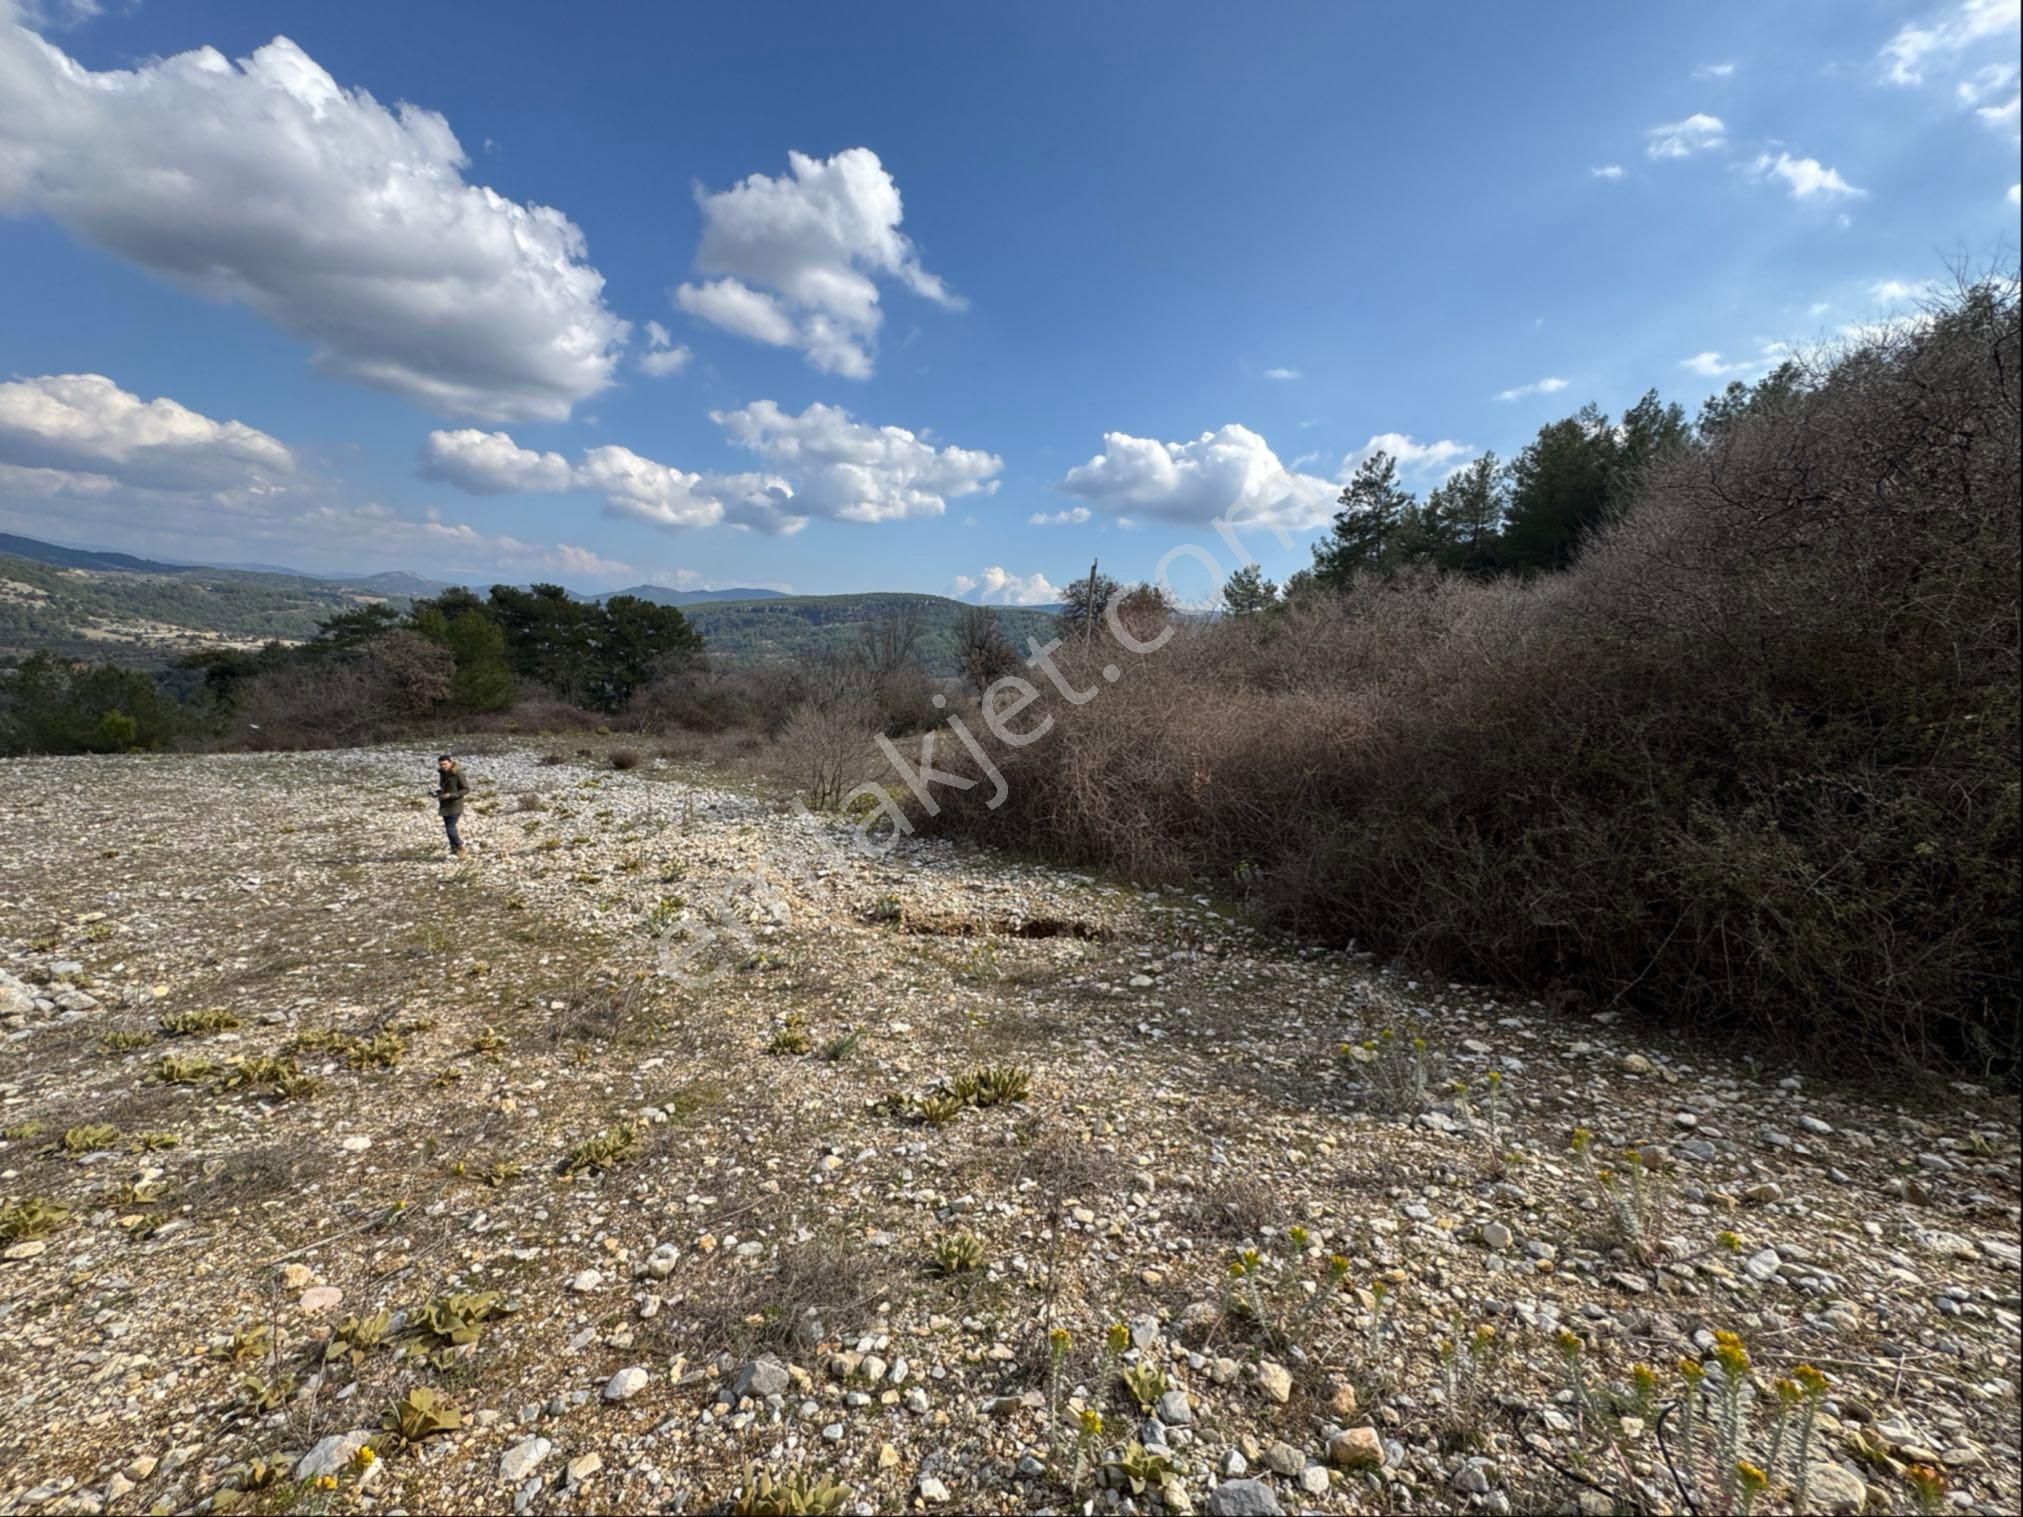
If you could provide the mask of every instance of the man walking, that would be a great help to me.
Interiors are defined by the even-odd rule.
[[[438,758],[439,785],[434,794],[439,803],[439,812],[444,825],[452,857],[462,857],[464,846],[459,833],[459,824],[469,787],[465,777],[455,759],[446,753]]]

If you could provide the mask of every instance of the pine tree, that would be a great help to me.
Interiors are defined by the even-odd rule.
[[[1511,465],[1511,498],[1503,539],[1505,565],[1523,571],[1554,571],[1567,567],[1584,538],[1607,517],[1618,451],[1614,430],[1605,414],[1591,404],[1573,416],[1545,425]]]
[[[1262,573],[1261,565],[1251,563],[1239,568],[1230,575],[1222,588],[1221,594],[1225,609],[1231,616],[1249,616],[1269,609],[1277,603],[1278,587]]]
[[[1335,516],[1329,536],[1314,544],[1314,575],[1325,588],[1345,589],[1357,574],[1377,571],[1385,567],[1385,554],[1407,511],[1415,505],[1415,497],[1398,483],[1395,458],[1380,449],[1362,462],[1337,502],[1341,508]]]
[[[512,676],[505,660],[505,633],[479,609],[467,609],[447,622],[442,640],[456,658],[456,669],[451,681],[450,701],[469,711],[494,711],[511,705],[514,693]]]
[[[1441,547],[1437,562],[1445,569],[1480,576],[1495,573],[1500,535],[1508,499],[1503,467],[1493,453],[1487,453],[1451,475],[1428,499],[1427,510],[1436,520],[1436,535]]]

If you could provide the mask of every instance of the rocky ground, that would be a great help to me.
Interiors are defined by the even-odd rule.
[[[0,1511],[1536,1511],[1905,1510],[2018,1508],[2018,1132],[2013,1102],[1961,1084],[1912,1104],[1820,1084],[1602,1016],[1573,1016],[1254,933],[1230,905],[910,842],[883,858],[849,851],[846,830],[652,760],[628,772],[576,749],[481,754],[466,859],[442,857],[428,752],[16,761],[0,767]]]

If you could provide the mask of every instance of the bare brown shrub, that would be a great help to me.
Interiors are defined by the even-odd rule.
[[[864,1247],[842,1237],[819,1234],[784,1245],[770,1265],[756,1270],[736,1260],[724,1260],[706,1284],[665,1315],[664,1333],[672,1342],[699,1352],[720,1352],[728,1346],[743,1356],[762,1351],[804,1349],[828,1336],[847,1332],[886,1289],[883,1263]]]
[[[871,742],[878,725],[878,710],[871,703],[845,696],[826,701],[805,703],[792,714],[770,757],[797,788],[811,809],[833,809],[856,783],[877,772],[882,762]]]
[[[568,702],[550,697],[536,697],[522,700],[503,713],[493,713],[466,723],[482,730],[495,727],[499,730],[531,734],[569,734],[594,730],[606,719],[596,713],[584,710]]]
[[[1753,1031],[1820,1060],[2016,1068],[2019,1048],[2019,624],[2018,307],[2013,282],[1967,288],[1931,321],[1820,359],[1781,405],[1724,428],[1646,478],[1638,505],[1563,576],[1485,584],[1408,576],[1179,635],[1161,652],[1135,660],[1104,637],[1059,656],[1073,684],[1102,691],[1080,708],[1050,699],[1053,730],[1025,749],[994,748],[1012,797],[993,812],[988,787],[942,792],[940,826],[1157,880],[1204,878],[1241,888],[1276,919],[1305,932],[1359,939],[1451,975],[1554,986],[1591,1004],[1633,1006],[1677,1025]],[[1106,660],[1128,666],[1114,687],[1097,672]]]
[[[248,747],[275,749],[339,747],[378,741],[407,731],[426,720],[448,697],[455,660],[448,650],[414,633],[398,629],[373,639],[357,652],[293,664],[257,677],[248,688],[242,714],[245,730],[237,736]]]
[[[780,733],[794,708],[810,694],[810,671],[784,663],[734,664],[704,657],[687,663],[643,689],[626,709],[626,721],[639,729],[663,735],[680,731],[711,733],[733,730],[756,730],[771,738]]]

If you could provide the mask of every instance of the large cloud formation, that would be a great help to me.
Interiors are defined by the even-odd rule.
[[[119,71],[92,72],[18,22],[15,0],[0,0],[0,211],[45,213],[73,234],[206,297],[240,303],[313,346],[317,367],[446,414],[496,421],[566,418],[575,404],[610,384],[628,327],[608,310],[581,231],[557,209],[517,203],[462,178],[469,161],[442,115],[407,103],[387,110],[363,90],[346,90],[293,42],[280,37],[235,64],[209,47]]]
[[[890,278],[934,303],[957,309],[964,303],[922,267],[912,242],[899,230],[903,208],[897,185],[874,151],[859,146],[825,160],[790,152],[790,175],[776,178],[756,173],[723,192],[695,188],[704,223],[694,267],[705,281],[680,285],[674,299],[688,314],[754,341],[802,350],[813,367],[849,378],[868,378],[873,372],[872,345],[882,318],[878,277]]]
[[[710,413],[734,444],[749,450],[796,482],[795,505],[801,511],[845,521],[873,523],[944,514],[947,499],[996,491],[1003,460],[987,452],[934,445],[906,428],[855,423],[845,410],[817,403],[795,417],[770,400],[761,400],[734,411]]]
[[[677,529],[726,524],[782,536],[804,528],[809,518],[796,499],[792,484],[780,477],[747,473],[692,473],[648,459],[621,446],[606,446],[588,450],[576,474],[576,484],[602,493],[611,511],[664,527]]]
[[[105,536],[130,549],[188,557],[216,557],[227,543],[234,554],[290,561],[302,557],[351,572],[368,566],[367,559],[435,572],[559,573],[608,581],[637,576],[630,567],[577,546],[533,544],[428,515],[419,521],[378,503],[334,499],[332,482],[314,477],[281,440],[239,421],[218,421],[164,396],[145,401],[101,374],[65,374],[0,382],[0,528],[69,539]],[[466,480],[484,463],[502,475],[517,466],[523,479],[548,477],[543,454],[512,460],[498,444],[502,434],[457,433],[444,458],[463,448]]]
[[[768,399],[734,410],[709,413],[733,444],[754,453],[767,468],[764,472],[688,472],[615,445],[589,449],[572,470],[560,455],[523,449],[505,432],[437,431],[422,446],[421,472],[477,494],[554,492],[579,487],[601,493],[612,511],[674,529],[726,524],[777,534],[795,533],[815,517],[869,524],[942,515],[949,499],[996,491],[1003,462],[996,454],[936,444],[904,428],[860,423],[840,408],[814,403],[796,417]]]
[[[1187,442],[1164,442],[1117,432],[1105,433],[1103,452],[1068,472],[1059,487],[1111,514],[1144,516],[1184,524],[1206,524],[1218,519],[1274,525],[1289,531],[1317,526],[1331,517],[1339,491],[1329,480],[1288,470],[1262,437],[1244,426],[1231,424]]]
[[[957,575],[952,587],[958,597],[973,595],[980,603],[1028,606],[1060,603],[1064,593],[1038,571],[1022,576],[994,565],[984,568],[977,576]]]
[[[0,463],[12,488],[39,496],[74,491],[97,494],[112,484],[145,491],[222,491],[260,488],[295,470],[291,451],[274,437],[237,421],[216,421],[163,396],[146,402],[101,374],[64,374],[0,383]]]
[[[573,474],[565,458],[556,452],[540,453],[522,448],[504,431],[484,432],[473,428],[432,432],[423,445],[420,470],[424,477],[446,482],[472,494],[485,495],[528,492],[553,492],[569,489]]]

